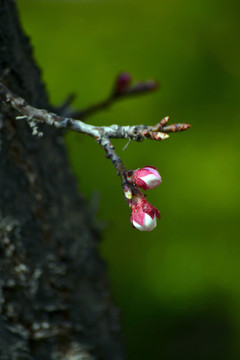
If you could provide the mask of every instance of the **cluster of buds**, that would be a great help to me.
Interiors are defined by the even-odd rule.
[[[50,113],[43,109],[34,108],[23,99],[13,93],[0,81],[0,100],[17,111],[20,115],[16,119],[26,119],[30,126],[33,127],[33,134],[42,135],[36,131],[37,123],[44,123],[62,129],[70,129],[77,132],[87,134],[93,137],[103,147],[106,152],[106,157],[110,159],[115,167],[122,181],[125,198],[131,209],[131,216],[130,220],[133,226],[141,231],[151,231],[156,227],[157,221],[156,217],[160,218],[160,214],[158,210],[146,201],[145,197],[140,188],[146,190],[153,189],[161,183],[161,177],[155,167],[149,166],[139,169],[127,171],[118,155],[117,155],[109,138],[125,138],[141,141],[145,139],[150,139],[159,141],[167,139],[169,136],[167,133],[182,131],[190,128],[190,124],[180,123],[167,125],[170,117],[165,117],[158,123],[154,126],[139,125],[131,126],[121,126],[117,125],[103,126],[93,126],[75,118],[83,118],[106,108],[112,104],[117,99],[130,95],[138,95],[150,92],[158,88],[158,83],[153,80],[132,84],[132,79],[130,73],[122,73],[118,75],[111,93],[108,98],[83,110],[69,113],[72,117],[60,116],[54,113]],[[72,97],[70,97],[64,105],[58,109],[61,112],[66,112],[66,108],[70,104]]]
[[[131,170],[126,173],[127,181],[129,185],[124,186],[124,191],[125,197],[131,209],[131,215],[130,220],[133,226],[137,229],[141,231],[151,231],[156,227],[157,223],[157,218],[161,219],[160,218],[160,214],[158,210],[147,201],[144,195],[139,188],[146,190],[153,189],[161,183],[161,177],[156,168],[151,166],[147,166],[141,169]]]

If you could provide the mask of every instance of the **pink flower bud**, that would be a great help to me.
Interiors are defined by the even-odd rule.
[[[149,203],[148,203],[144,197],[138,197],[132,205],[132,211],[130,220],[133,226],[137,229],[141,231],[151,231],[156,227],[157,223],[156,217],[160,218],[160,214],[158,210]]]
[[[125,72],[126,73],[120,73],[117,78],[116,80],[115,87],[115,93],[118,94],[119,94],[125,91],[129,86],[131,82],[131,75],[129,73]]]
[[[150,166],[146,166],[141,169],[134,170],[132,175],[132,179],[135,184],[139,187],[143,188],[145,190],[152,189],[156,187],[160,184],[162,180],[160,175],[155,167]],[[131,178],[127,179],[131,182]]]

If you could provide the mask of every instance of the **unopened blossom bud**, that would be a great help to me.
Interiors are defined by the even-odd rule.
[[[152,189],[156,187],[160,184],[162,180],[160,175],[155,167],[149,166],[147,166],[140,169],[134,170],[131,175],[131,172],[127,173],[129,174],[128,179],[129,182],[134,182],[137,186],[142,188],[145,190]]]
[[[158,210],[149,203],[148,203],[144,197],[139,197],[137,201],[136,202],[132,204],[132,211],[130,220],[133,226],[137,229],[141,231],[151,231],[156,227],[157,223],[157,216],[160,220],[160,214]]]
[[[131,75],[129,73],[125,72],[126,73],[120,73],[117,78],[116,80],[115,87],[115,94],[120,94],[124,92],[126,88],[128,88],[131,82]]]

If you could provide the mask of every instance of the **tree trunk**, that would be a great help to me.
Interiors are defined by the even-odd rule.
[[[63,135],[59,130],[46,126],[41,127],[44,135],[41,139],[34,136],[26,121],[15,119],[16,113],[5,105],[0,104],[0,314],[0,359],[4,360],[43,359],[41,360],[86,359],[120,360],[124,358],[118,319],[118,312],[111,302],[106,274],[106,268],[98,253],[98,244],[100,236],[85,200],[78,194],[76,182],[72,174],[65,151]],[[33,60],[28,38],[22,33],[14,0],[0,0],[0,79],[14,92],[36,107],[51,109],[45,89],[40,78],[40,72]]]

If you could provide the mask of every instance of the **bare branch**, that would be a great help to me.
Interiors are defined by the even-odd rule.
[[[150,139],[159,141],[167,139],[169,136],[166,132],[179,131],[185,130],[191,126],[187,124],[176,124],[169,126],[165,129],[165,127],[161,125],[161,122],[153,127],[144,125],[122,126],[114,124],[109,126],[96,126],[84,123],[80,120],[73,119],[68,117],[63,117],[51,112],[49,112],[44,109],[38,109],[27,104],[25,100],[12,93],[4,84],[0,82],[0,97],[2,101],[11,106],[16,110],[29,122],[33,121],[50,125],[59,128],[72,130],[76,132],[83,133],[93,137],[97,140],[101,139],[102,137],[113,138],[125,138],[137,141],[141,141],[145,139]]]
[[[169,116],[164,118],[154,126],[139,125],[129,126],[122,126],[114,124],[109,126],[94,126],[72,118],[60,116],[54,113],[46,111],[45,109],[38,109],[26,103],[26,101],[12,93],[4,84],[0,82],[0,98],[6,105],[15,109],[20,115],[15,118],[19,120],[24,119],[29,123],[34,135],[42,136],[43,134],[37,130],[37,123],[45,123],[51,126],[54,126],[60,129],[68,129],[94,137],[97,142],[103,147],[106,153],[106,157],[111,160],[121,180],[125,198],[132,210],[131,221],[133,226],[143,231],[151,231],[156,225],[156,217],[160,218],[160,212],[146,201],[145,197],[139,187],[145,188],[139,184],[143,182],[133,177],[129,174],[135,171],[126,171],[121,159],[116,153],[113,145],[110,140],[112,138],[125,138],[137,141],[142,141],[145,139],[157,140],[158,141],[167,139],[170,136],[166,133],[187,130],[191,126],[188,124],[174,124],[166,126],[169,120]],[[129,78],[118,78],[118,83],[114,90],[120,94],[124,91],[138,91],[143,85],[138,85],[137,89],[133,90],[129,86]],[[155,168],[147,167],[142,169],[144,173],[149,172],[150,177],[159,180],[160,177]]]

